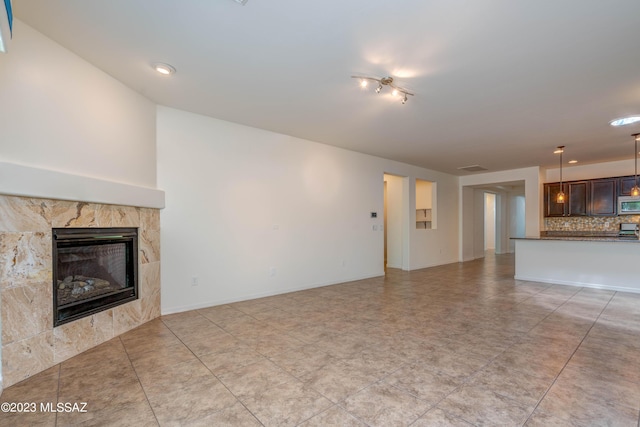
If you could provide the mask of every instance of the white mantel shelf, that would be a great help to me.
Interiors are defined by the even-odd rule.
[[[640,257],[640,241],[631,239],[609,238],[533,238],[515,239],[515,279],[522,280],[629,292],[640,293],[640,277],[638,269]]]
[[[6,162],[0,162],[0,194],[27,197],[43,198],[141,207],[161,209],[165,207],[165,194],[162,190],[111,181],[90,177],[49,170]]]

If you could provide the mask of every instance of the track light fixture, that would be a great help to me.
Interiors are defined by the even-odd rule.
[[[375,92],[379,94],[382,90],[384,86],[389,86],[392,90],[392,95],[396,96],[402,94],[403,96],[401,103],[404,104],[408,101],[408,96],[414,96],[414,94],[403,88],[398,86],[393,83],[394,79],[390,76],[381,78],[377,78],[365,76],[350,76],[353,78],[360,80],[360,87],[365,88],[369,80],[377,82],[378,86],[376,87]]]

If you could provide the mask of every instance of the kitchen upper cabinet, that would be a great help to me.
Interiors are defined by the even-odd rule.
[[[633,176],[625,176],[627,177],[622,177],[619,179],[620,183],[619,188],[619,195],[624,196],[629,196],[633,187],[634,187],[635,183],[635,177]],[[639,180],[639,186],[640,184],[640,178]]]
[[[566,213],[567,200],[565,200],[565,203],[557,203],[556,199],[560,189],[560,183],[551,183],[549,184],[544,184],[545,210],[545,216],[549,217],[566,216],[567,212]],[[567,185],[565,182],[563,185],[563,190],[566,197],[568,194],[568,190]]]
[[[623,176],[589,180],[564,182],[563,187],[566,197],[565,204],[559,204],[555,202],[560,187],[560,183],[544,183],[544,211],[545,217],[570,216],[617,216],[617,196],[629,196],[635,182],[635,176]],[[637,182],[640,186],[640,177]]]
[[[565,194],[565,203],[557,203],[556,200],[560,187],[560,183],[554,183],[544,184],[545,210],[545,216],[549,217],[568,216],[585,216],[589,215],[590,201],[590,181],[576,181],[563,183],[563,191]]]
[[[615,216],[617,213],[617,195],[616,190],[618,179],[614,178],[591,180],[590,202],[590,215],[597,216]]]
[[[567,215],[571,216],[587,216],[589,212],[589,207],[590,195],[589,193],[590,181],[579,181],[577,182],[570,182],[567,184],[568,188],[568,200],[564,203],[568,205]]]

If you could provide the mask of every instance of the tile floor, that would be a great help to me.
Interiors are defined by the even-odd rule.
[[[36,425],[193,426],[482,426],[638,426],[640,405],[640,295],[528,282],[514,281],[513,255],[499,255],[480,260],[410,272],[390,270],[387,276],[166,316],[144,325],[5,390],[0,399],[4,402],[36,402],[38,411],[30,414],[0,413],[0,426]],[[40,412],[40,402],[57,403],[87,402],[86,412]]]

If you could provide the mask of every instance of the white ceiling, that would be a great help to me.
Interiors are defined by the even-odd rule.
[[[640,125],[612,129],[607,123],[614,118],[640,112],[640,0],[394,0],[249,0],[245,7],[231,0],[13,0],[15,16],[158,104],[459,175],[469,175],[457,167],[479,164],[493,171],[535,166],[557,166],[558,158],[551,153],[556,145],[566,145],[565,160],[576,159],[582,164],[634,157],[631,133],[640,132]],[[415,93],[404,106],[389,94],[362,90],[350,75],[393,76],[397,83]],[[170,79],[156,75],[149,65],[155,61],[171,63],[178,71]],[[13,38],[21,37],[17,27]]]

